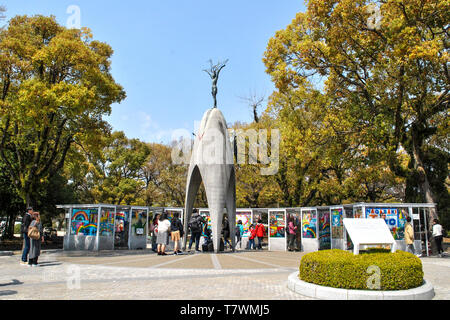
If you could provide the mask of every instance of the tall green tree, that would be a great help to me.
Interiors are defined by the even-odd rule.
[[[389,0],[377,2],[380,15],[374,15],[374,2],[363,0],[308,0],[306,12],[298,14],[287,28],[278,32],[269,42],[264,59],[267,69],[280,92],[302,88],[312,83],[330,100],[329,109],[331,113],[349,115],[354,129],[347,133],[370,153],[377,151],[379,156],[383,155],[392,172],[410,183],[415,181],[425,202],[438,202],[430,182],[430,175],[424,163],[425,148],[429,142],[439,143],[439,139],[434,139],[436,134],[448,125],[448,110],[450,83],[448,67],[449,57],[448,50],[449,42],[448,27],[450,4],[444,0]],[[405,166],[403,159],[405,152],[411,161]]]
[[[78,193],[80,202],[89,203],[132,204],[145,205],[140,201],[145,190],[145,185],[140,176],[141,171],[145,164],[150,153],[150,146],[140,140],[127,138],[123,132],[118,131],[108,135],[104,135],[100,144],[101,148],[97,151],[83,150],[78,149],[78,154],[67,163],[66,171]]]
[[[75,144],[81,145],[98,143],[99,138],[107,129],[106,123],[102,120],[102,116],[110,113],[112,103],[119,102],[126,97],[124,90],[114,80],[110,72],[113,51],[108,44],[93,40],[89,30],[68,29],[58,24],[54,17],[39,16],[17,16],[12,18],[6,28],[0,31],[0,156],[13,183],[19,194],[27,205],[34,204],[38,186],[46,184],[48,180],[62,169],[70,148]]]

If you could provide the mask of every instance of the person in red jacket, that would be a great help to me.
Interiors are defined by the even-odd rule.
[[[258,239],[258,249],[261,250],[262,250],[262,243],[265,232],[265,229],[261,219],[260,220],[259,218],[258,223],[256,226],[256,235]]]
[[[254,225],[252,223],[249,228],[250,237],[249,238],[249,249],[251,250],[253,246],[253,249],[256,250],[255,239],[257,237],[256,233],[256,229]]]

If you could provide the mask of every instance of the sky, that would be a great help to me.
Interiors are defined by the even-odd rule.
[[[215,61],[229,59],[227,66],[220,73],[217,98],[219,107],[228,123],[252,121],[252,110],[242,98],[254,93],[268,97],[273,92],[274,87],[262,61],[269,40],[279,30],[290,24],[297,12],[306,11],[303,0],[227,0],[222,1],[200,0],[131,0],[127,1],[105,0],[0,0],[7,9],[7,19],[17,15],[54,15],[59,23],[65,26],[73,21],[74,11],[67,10],[72,6],[78,6],[81,26],[91,28],[94,39],[108,43],[114,50],[111,72],[115,80],[124,87],[128,97],[119,104],[114,104],[110,115],[104,117],[115,130],[124,131],[129,138],[137,138],[145,142],[169,143],[180,130],[193,132],[207,109],[213,106],[210,77],[202,70],[209,67],[209,59]]]

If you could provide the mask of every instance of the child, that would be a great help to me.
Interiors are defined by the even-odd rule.
[[[249,238],[249,249],[251,250],[253,245],[253,249],[256,250],[255,240],[256,236],[256,229],[254,225],[252,223],[249,228],[250,237]]]

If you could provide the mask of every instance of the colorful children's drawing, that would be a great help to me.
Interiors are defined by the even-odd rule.
[[[323,249],[327,249],[331,248],[331,244],[330,223],[330,213],[328,212],[321,212],[319,216],[319,238],[320,248]]]
[[[399,209],[395,208],[366,208],[366,215],[369,217],[374,217],[374,218],[378,217],[384,219],[390,230],[395,240],[404,240],[404,226],[406,222],[406,218],[408,215],[406,208]]]
[[[343,209],[341,208],[337,208],[335,209],[331,209],[332,221],[332,234],[333,238],[338,239],[343,239]]]
[[[286,225],[284,212],[278,211],[269,211],[270,233],[270,237],[273,238],[284,238],[285,236]]]
[[[145,233],[147,221],[147,214],[146,210],[137,209],[133,209],[132,211],[131,218],[131,226],[132,232],[134,236],[146,236],[146,231]]]
[[[311,238],[313,239],[317,237],[317,233],[316,229],[317,225],[317,220],[316,215],[318,214],[314,211],[308,210],[302,212],[302,228],[303,238]]]
[[[71,226],[71,235],[76,235],[97,236],[97,221],[98,209],[73,209],[72,213]]]
[[[114,210],[109,210],[106,208],[102,208],[100,222],[100,233],[98,233],[102,236],[111,236],[113,235],[114,221]]]
[[[380,218],[380,210],[378,209],[370,208],[366,208],[366,218]]]

